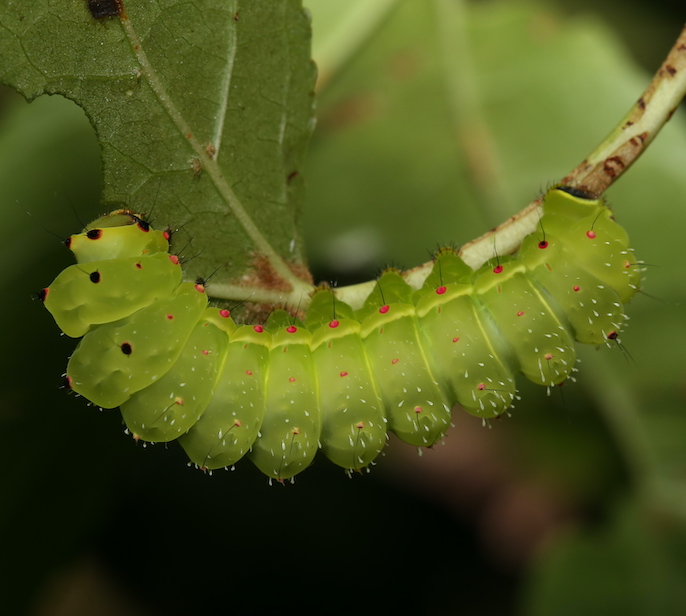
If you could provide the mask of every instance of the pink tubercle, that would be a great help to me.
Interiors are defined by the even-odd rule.
[[[574,291],[576,292],[580,291],[580,287],[577,285],[576,284],[573,288]]]
[[[253,375],[253,372],[250,370],[246,370],[245,373],[246,375],[251,376]]]
[[[340,377],[344,377],[348,376],[349,373],[347,371],[343,371],[340,373]]]
[[[297,327],[295,326],[290,326],[286,328],[286,332],[289,333],[293,333],[297,332]]]
[[[253,328],[256,333],[263,333],[264,331],[264,330],[263,326],[259,325],[257,325],[253,327]]]
[[[219,310],[219,316],[223,318],[229,318],[231,314],[231,312],[230,311],[226,309],[221,309],[223,310]]]
[[[596,233],[592,230],[590,230],[586,232],[586,236],[590,239],[595,239],[596,237]]]
[[[502,273],[503,269],[503,267],[502,265],[498,265],[494,268],[493,269],[493,273],[498,274]]]
[[[179,259],[177,255],[169,255],[169,259],[174,265],[178,265],[179,263]]]
[[[333,328],[337,328],[340,324],[338,320],[333,320],[329,323],[329,327],[333,329]]]
[[[391,363],[392,363],[392,365],[398,364],[399,360],[398,358],[394,358]]]
[[[384,314],[388,313],[390,309],[390,306],[386,305],[384,305],[379,308],[379,313]]]
[[[441,286],[436,289],[436,294],[441,295],[446,293],[447,289],[445,286]]]
[[[459,341],[461,339],[458,337],[454,337],[452,340],[453,343],[455,343]]]

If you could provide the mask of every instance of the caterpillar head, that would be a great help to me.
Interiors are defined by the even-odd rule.
[[[80,233],[73,235],[66,240],[66,244],[74,254],[78,263],[134,257],[168,251],[171,234],[169,229],[162,231],[153,229],[143,216],[126,209],[119,209],[97,219],[91,223]]]

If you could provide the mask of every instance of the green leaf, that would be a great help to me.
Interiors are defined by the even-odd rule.
[[[189,246],[187,276],[209,276],[219,266],[214,282],[236,281],[251,273],[258,280],[262,271],[252,272],[257,261],[265,256],[282,279],[294,278],[283,259],[300,266],[304,258],[296,218],[302,202],[302,160],[312,126],[312,93],[315,71],[309,57],[309,21],[298,0],[270,1],[209,0],[126,3],[126,17],[93,20],[84,0],[28,0],[0,5],[0,51],[1,81],[12,86],[30,100],[43,93],[64,95],[82,106],[95,129],[102,148],[104,180],[103,201],[154,214],[164,224],[183,227]]]
[[[682,614],[686,600],[686,588],[683,583],[686,566],[686,526],[648,514],[633,502],[618,507],[607,527],[600,530],[572,534],[564,540],[536,567],[531,581],[535,592],[528,597],[526,613],[532,616],[574,616],[581,614],[588,616],[643,616],[651,614],[666,616]]]

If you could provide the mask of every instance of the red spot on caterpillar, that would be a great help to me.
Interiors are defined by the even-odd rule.
[[[171,262],[175,265],[177,265],[179,264],[179,260],[178,256],[174,255],[169,255],[169,258]]]
[[[166,316],[167,320],[172,320],[174,319],[174,315],[170,313],[169,312]]]
[[[234,426],[237,427],[241,427],[242,425],[241,421],[237,419],[234,422]]]
[[[517,314],[518,317],[520,317],[524,315],[525,314],[524,311],[518,311]]]
[[[486,387],[484,383],[481,383],[477,385],[477,389],[480,391],[482,391],[486,389]]]
[[[253,327],[254,331],[258,333],[263,333],[264,331],[264,330],[263,326],[259,325],[257,325]]]
[[[147,233],[150,229],[150,225],[145,221],[139,220],[137,225],[140,230]]]
[[[287,333],[293,333],[297,332],[297,327],[293,326],[289,326],[286,330]]]
[[[452,340],[453,343],[455,343],[459,341],[461,339],[458,337],[454,337]]]
[[[618,332],[614,331],[611,331],[611,332],[607,334],[607,339],[612,340],[614,340],[618,338]]]
[[[296,381],[295,377],[290,377],[289,379],[289,383],[290,381],[291,383]]]
[[[292,432],[293,435],[299,435],[301,431],[299,427],[298,429],[297,427],[293,429]]]
[[[503,266],[501,265],[497,265],[494,269],[493,267],[493,271],[495,274],[499,274],[502,273],[503,269]]]
[[[549,245],[547,241],[543,240],[544,241],[540,241],[538,245],[539,249],[546,249],[548,246]]]
[[[88,231],[86,235],[88,239],[93,240],[97,240],[101,238],[102,234],[102,230],[100,229],[92,229]]]
[[[131,355],[132,353],[132,346],[129,342],[125,342],[120,345],[120,348],[123,354],[127,355]]]
[[[230,312],[230,311],[226,309],[221,309],[223,310],[219,310],[219,313],[220,317],[225,318],[229,318],[231,313]]]
[[[357,423],[356,426],[359,429],[363,429],[365,426],[364,422],[361,421]]]
[[[573,288],[574,291],[576,292],[580,291],[580,287],[577,285],[576,284]]]
[[[195,288],[198,292],[203,293],[205,292],[205,289],[204,284],[199,283],[195,283]]]
[[[142,267],[143,267],[141,263],[136,263],[135,266],[137,269],[142,269]]]
[[[344,371],[343,370],[340,374],[340,377],[346,377],[348,374],[348,372]]]
[[[379,313],[384,314],[388,313],[389,309],[390,311],[390,306],[386,305],[384,305],[379,308]]]
[[[329,327],[333,329],[333,328],[337,328],[339,325],[339,321],[335,320],[333,320],[329,323]]]
[[[73,389],[73,381],[71,377],[69,376],[67,376],[65,380],[66,380],[66,385],[71,389]]]
[[[625,269],[629,269],[631,266],[631,262],[627,260],[625,260],[624,265]]]
[[[253,375],[253,372],[250,370],[246,370],[245,373],[246,375],[251,376]]]
[[[414,407],[414,412],[417,414],[421,413],[423,411],[422,407],[418,406]]]
[[[441,295],[445,293],[447,289],[446,288],[445,286],[441,286],[436,289],[436,294]]]
[[[163,236],[168,243],[171,239],[171,232],[169,231],[164,231],[163,234]]]
[[[207,356],[208,355],[210,354],[210,351],[206,349],[203,349],[202,352],[202,354]]]
[[[399,360],[398,358],[394,358],[391,363],[392,363],[392,365],[398,364]]]
[[[590,239],[595,239],[596,237],[596,233],[592,230],[590,230],[586,232],[586,236]]]
[[[181,406],[183,406],[185,403],[183,398],[177,397],[176,396],[174,403],[175,404]]]
[[[550,361],[553,357],[554,356],[550,353],[546,353],[544,356],[544,359],[548,361]]]

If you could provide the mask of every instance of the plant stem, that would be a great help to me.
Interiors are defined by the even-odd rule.
[[[590,155],[565,177],[561,183],[586,190],[597,196],[601,196],[643,152],[670,118],[686,94],[686,26],[647,88],[629,112],[618,124],[608,137],[597,146]],[[478,238],[462,246],[459,253],[463,260],[472,268],[477,268],[493,256],[494,242],[500,255],[516,252],[524,237],[534,232],[541,215],[541,197],[502,224]],[[336,295],[354,307],[360,307],[373,288],[373,281],[336,289]],[[404,273],[407,282],[414,288],[419,288],[431,271],[434,262],[429,261]]]

